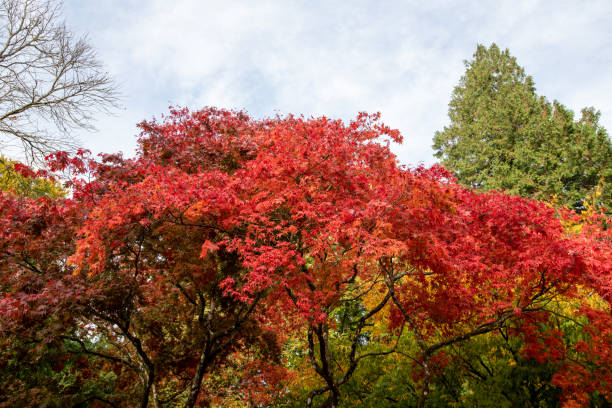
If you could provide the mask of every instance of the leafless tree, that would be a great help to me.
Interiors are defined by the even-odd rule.
[[[85,37],[77,38],[66,28],[61,16],[61,2],[52,0],[0,0],[0,19],[2,26],[0,30],[0,146],[3,150],[18,148],[28,162],[37,161],[53,150],[75,148],[76,140],[70,133],[78,128],[93,129],[91,122],[93,113],[101,111],[108,112],[117,105],[118,93],[113,81],[104,70],[95,53]]]

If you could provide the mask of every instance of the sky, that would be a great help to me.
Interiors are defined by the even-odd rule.
[[[359,111],[380,112],[386,124],[401,131],[405,143],[391,147],[401,162],[411,166],[435,163],[431,146],[434,133],[448,124],[448,101],[465,68],[463,61],[471,58],[478,44],[495,43],[509,51],[534,79],[538,94],[562,103],[579,114],[582,107],[593,106],[602,112],[602,125],[612,132],[612,2],[606,1],[383,1],[316,1],[100,0],[94,1],[64,0],[64,15],[67,27],[79,36],[86,35],[111,76],[115,78],[121,94],[121,107],[111,115],[96,115],[96,133],[80,132],[76,134],[84,146],[95,152],[124,152],[128,157],[134,154],[138,132],[136,124],[146,119],[159,118],[173,105],[197,110],[207,106],[245,110],[257,118],[289,113],[351,120]]]

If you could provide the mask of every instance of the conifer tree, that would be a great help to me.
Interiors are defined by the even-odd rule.
[[[573,112],[557,101],[551,102],[536,93],[533,77],[527,75],[507,49],[503,51],[493,43],[489,48],[479,44],[472,60],[465,62],[466,71],[455,88],[449,106],[450,125],[435,133],[433,147],[442,164],[455,174],[461,184],[481,190],[503,190],[526,197],[548,200],[552,198],[562,205],[581,210],[585,198],[590,195],[598,184],[602,184],[603,196],[599,197],[599,204],[610,208],[612,193],[612,146],[607,132],[599,123],[600,113],[593,108],[583,109],[580,119],[575,120]]]

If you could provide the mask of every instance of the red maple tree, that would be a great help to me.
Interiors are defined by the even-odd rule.
[[[414,358],[421,382],[419,407],[426,403],[431,377],[446,347],[492,331],[510,328],[525,339],[525,354],[561,361],[564,365],[554,379],[566,392],[566,403],[585,403],[591,390],[610,394],[610,311],[584,306],[581,312],[590,320],[589,339],[576,350],[588,364],[567,357],[564,343],[543,324],[552,316],[546,305],[559,296],[580,298],[579,289],[594,290],[608,305],[612,297],[610,233],[596,226],[579,235],[568,234],[555,210],[541,203],[495,192],[480,194],[462,188],[440,167],[408,169],[400,166],[389,148],[389,141],[401,142],[400,133],[381,124],[378,115],[361,114],[349,124],[325,118],[307,119],[293,116],[257,121],[243,113],[210,108],[200,111],[174,110],[161,122],[142,122],[138,154],[134,160],[108,154],[95,161],[84,150],[73,156],[61,152],[49,158],[52,170],[72,172],[71,197],[54,200],[0,196],[0,311],[2,332],[26,342],[55,344],[62,354],[74,350],[92,358],[81,362],[115,371],[120,396],[93,396],[101,403],[131,399],[128,405],[182,404],[187,407],[210,404],[216,391],[207,382],[212,374],[231,365],[243,380],[249,400],[264,404],[282,392],[282,379],[291,374],[282,365],[282,346],[289,335],[304,333],[310,363],[325,385],[310,392],[309,406],[324,394],[323,406],[336,407],[341,399],[341,389],[364,359],[395,352],[397,345],[377,354],[361,352],[362,330],[386,308],[392,308],[388,334],[396,337],[410,331],[420,348]],[[337,327],[331,313],[341,305],[359,301],[372,287],[379,291],[378,301],[356,318],[349,352],[343,365],[334,364],[328,336]],[[588,381],[596,373],[599,382]]]

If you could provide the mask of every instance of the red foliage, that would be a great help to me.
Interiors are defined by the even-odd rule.
[[[278,369],[278,356],[270,352],[270,337],[281,343],[289,326],[324,324],[356,273],[363,282],[401,274],[396,283],[396,309],[392,311],[392,326],[398,327],[410,316],[414,333],[442,333],[443,340],[424,339],[423,355],[511,320],[523,327],[529,356],[562,360],[564,350],[557,333],[536,334],[544,303],[556,295],[575,296],[577,286],[591,288],[609,302],[611,298],[611,242],[594,229],[592,235],[568,236],[554,210],[541,203],[495,192],[479,194],[455,185],[452,176],[441,167],[403,169],[380,137],[400,141],[399,133],[378,122],[379,117],[362,114],[347,126],[338,120],[288,117],[258,122],[243,113],[210,108],[197,112],[174,109],[162,123],[143,121],[138,158],[128,160],[110,154],[95,162],[83,150],[73,157],[61,152],[49,158],[53,170],[68,170],[74,173],[72,198],[54,201],[1,198],[0,209],[2,288],[0,303],[3,330],[22,331],[40,319],[60,319],[56,337],[72,323],[119,344],[142,379],[143,398],[149,398],[147,387],[185,387],[202,379],[198,370],[211,371],[228,354],[240,352],[245,339],[261,338],[261,373],[245,381],[251,396],[262,395],[283,371]],[[592,361],[610,362],[610,313],[584,310],[593,323],[592,342],[581,346]],[[555,381],[570,393],[590,375],[572,368],[572,376],[560,374]],[[607,393],[610,382],[601,381],[596,388]]]

